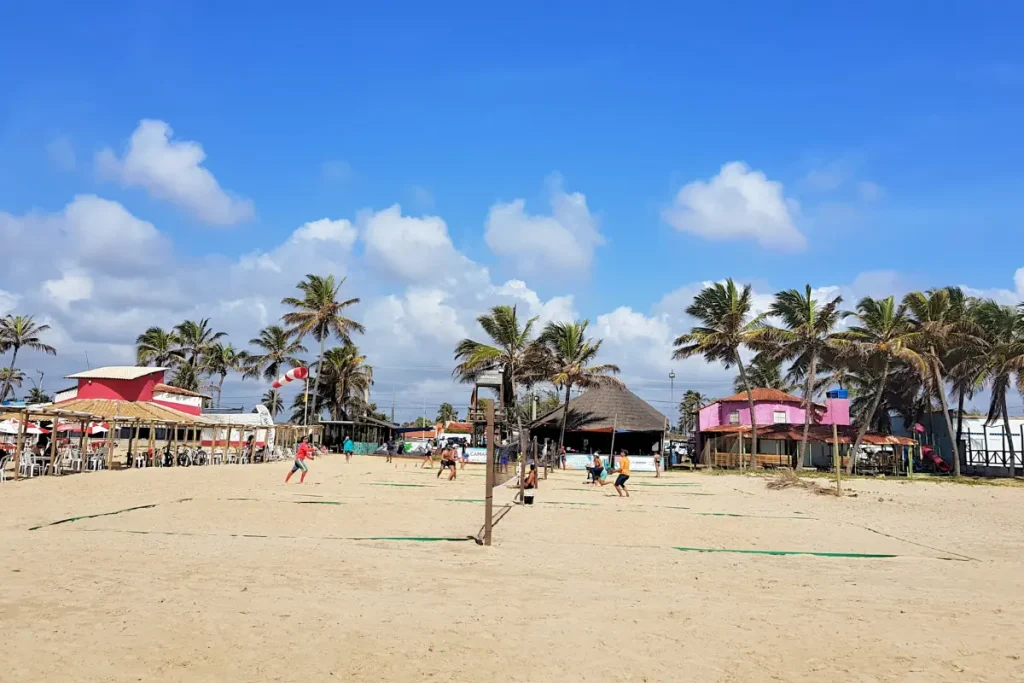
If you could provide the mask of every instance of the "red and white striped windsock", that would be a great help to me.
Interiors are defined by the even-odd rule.
[[[296,380],[305,380],[308,376],[308,368],[304,367],[297,367],[290,370],[281,377],[276,380],[272,385],[274,389],[279,389],[283,386]]]

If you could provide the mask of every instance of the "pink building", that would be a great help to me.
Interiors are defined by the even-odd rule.
[[[784,424],[803,425],[806,413],[802,399],[776,389],[757,388],[752,390],[756,420],[758,425]],[[722,425],[751,425],[749,404],[746,392],[721,399],[699,411],[699,432]],[[826,398],[826,405],[814,404],[813,424],[825,424],[850,425],[849,398]]]
[[[796,445],[805,420],[806,412],[801,398],[775,389],[757,388],[752,390],[755,415],[759,433],[758,461],[766,465],[789,465],[797,454]],[[720,454],[726,452],[725,464],[746,460],[741,453],[749,454],[750,442],[750,408],[746,392],[721,399],[700,410],[698,416],[697,451],[705,459],[711,451]],[[811,424],[817,426],[811,439],[817,442],[809,445],[804,458],[805,467],[829,461],[829,456],[823,449],[817,433],[826,426],[835,425],[849,429],[851,423],[849,401],[844,392],[829,392],[825,405],[814,403]]]
[[[89,370],[66,376],[77,381],[77,386],[60,391],[55,398],[57,403],[75,399],[96,399],[150,402],[192,415],[201,415],[204,395],[165,384],[163,379],[166,368],[154,367],[112,366]]]

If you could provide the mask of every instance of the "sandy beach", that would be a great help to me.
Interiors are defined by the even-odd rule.
[[[796,488],[769,491],[766,477],[698,474],[634,475],[631,499],[583,485],[583,472],[558,472],[542,483],[534,508],[513,507],[498,523],[490,549],[471,541],[483,522],[483,470],[472,466],[448,483],[411,460],[389,465],[379,458],[330,456],[314,462],[306,485],[282,483],[289,463],[94,473],[0,485],[0,632],[4,683],[51,681],[817,681],[1024,681],[1019,637],[1024,611],[1024,488],[885,480],[848,482],[852,496],[837,499]],[[835,553],[839,556],[701,552],[696,549]],[[496,490],[499,512],[514,493]]]

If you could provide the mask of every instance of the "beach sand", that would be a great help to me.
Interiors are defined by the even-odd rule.
[[[582,472],[559,472],[542,482],[534,508],[513,507],[496,526],[492,548],[464,539],[478,533],[483,519],[483,470],[473,466],[448,483],[410,459],[393,467],[379,458],[331,456],[314,461],[306,485],[282,483],[291,463],[90,473],[0,485],[0,680],[9,683],[48,681],[790,681],[1024,681],[1020,636],[1024,617],[1024,487],[856,479],[846,485],[857,497],[820,496],[799,488],[768,490],[766,477],[698,474],[634,475],[631,499],[617,498],[611,486],[587,489]],[[885,558],[694,552],[679,547],[895,555]],[[514,492],[498,488],[495,509],[500,513]],[[382,537],[449,538],[453,541],[367,540]]]

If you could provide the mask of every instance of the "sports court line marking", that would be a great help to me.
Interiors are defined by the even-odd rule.
[[[434,486],[425,484],[405,483],[376,482],[368,482],[367,485],[382,486],[405,487],[422,487],[429,488]]]
[[[881,554],[838,552],[798,551],[767,550],[737,549],[696,548],[688,547],[674,547],[675,550],[692,552],[713,553],[729,553],[778,556],[799,555],[839,558],[856,558],[877,559],[894,558],[900,556],[893,554]]]
[[[343,541],[376,541],[439,542],[462,542],[475,540],[472,536],[458,537],[395,536],[350,537],[316,536],[273,535],[238,533],[207,533],[180,531],[181,532],[152,530],[92,529],[80,529],[85,532],[112,533],[119,533],[137,535],[156,535],[194,537],[198,536],[213,537],[280,539],[326,540]]]
[[[818,518],[802,516],[780,515],[760,515],[733,513],[711,512],[696,512],[692,514],[704,516],[729,517],[749,518],[772,519],[788,519],[815,520]]]
[[[670,483],[664,484],[652,483],[640,482],[636,482],[632,485],[637,486],[664,487],[686,487],[699,486],[702,484],[696,483]]]
[[[920,547],[939,552],[955,556],[955,559],[959,559],[965,561],[981,561],[975,558],[951,551],[926,545],[890,534],[865,526],[850,522],[845,523],[858,528],[889,538]]]
[[[29,528],[30,532],[45,527],[52,526],[82,520],[115,515],[137,510],[153,508],[159,504],[148,504],[146,505],[136,506],[120,510],[104,513],[93,514],[67,518]],[[184,499],[179,503],[191,499]]]
[[[329,505],[341,505],[345,503],[339,501],[283,501],[295,504],[306,504]]]

